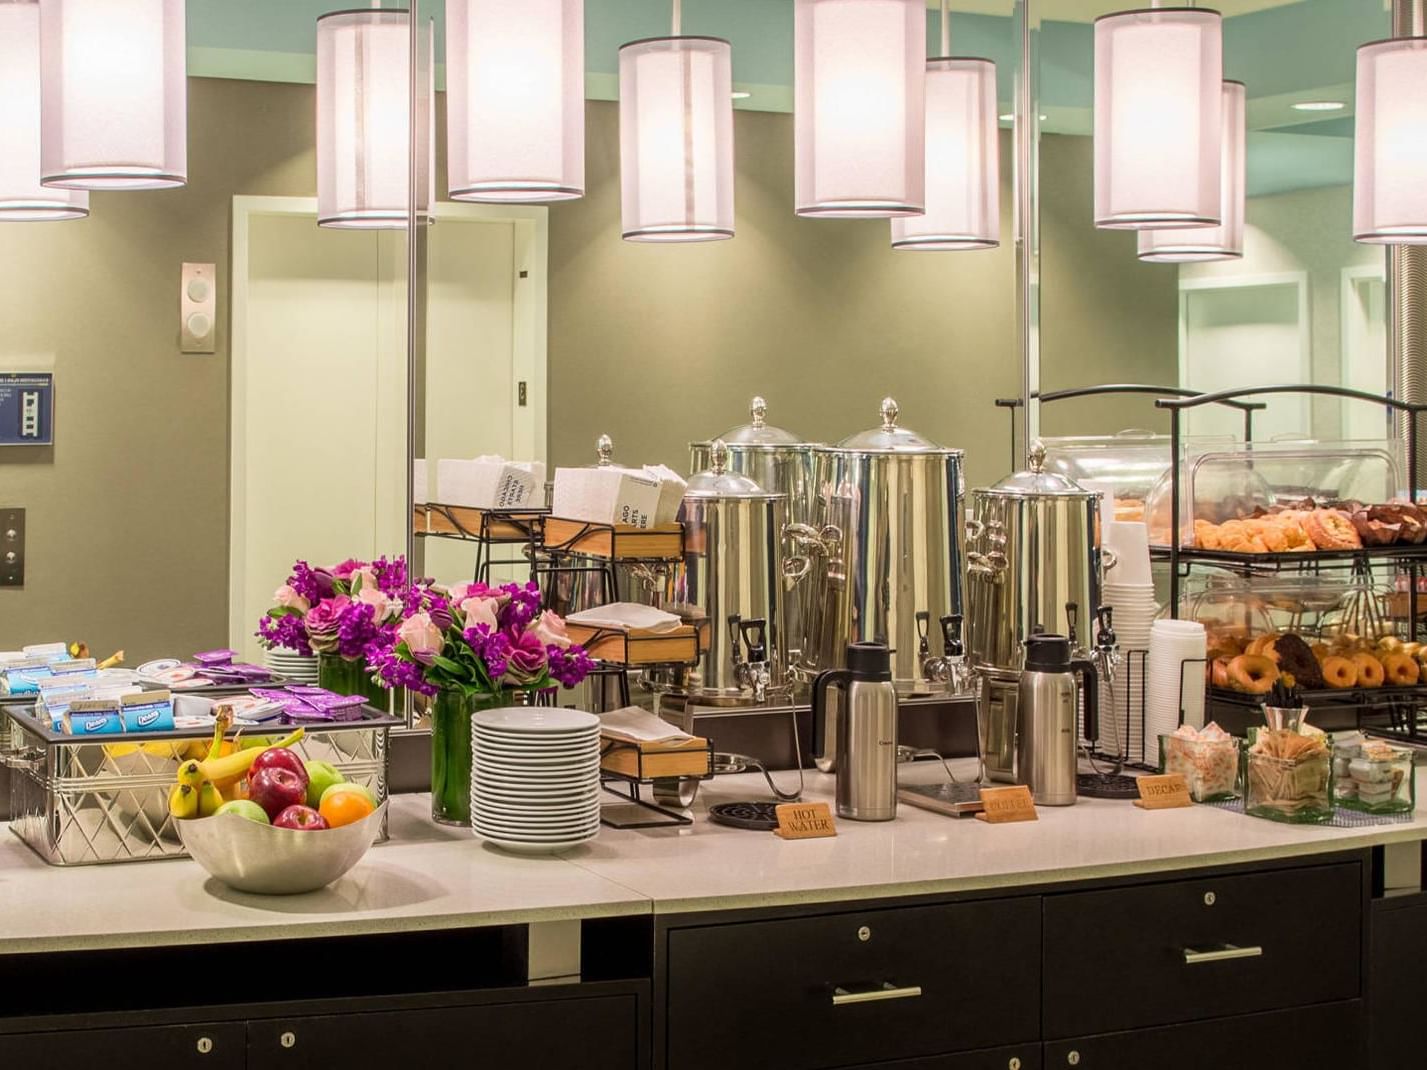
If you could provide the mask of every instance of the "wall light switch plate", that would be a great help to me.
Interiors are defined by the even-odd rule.
[[[21,508],[0,507],[0,587],[24,587],[25,546],[25,510]]]
[[[182,284],[180,310],[181,352],[188,354],[213,354],[216,350],[216,264],[183,263],[182,268]]]

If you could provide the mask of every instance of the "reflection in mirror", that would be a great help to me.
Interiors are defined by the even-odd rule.
[[[1248,0],[1223,4],[1222,77],[1244,83],[1246,100],[1246,194],[1241,257],[1162,265],[1136,260],[1136,234],[1093,229],[1090,202],[1095,19],[1121,9],[1107,3],[1049,0],[1037,5],[1042,124],[1040,188],[1047,236],[1042,245],[1043,386],[1048,390],[1122,381],[1176,385],[1203,391],[1274,384],[1315,383],[1353,388],[1382,396],[1388,391],[1385,325],[1385,258],[1382,248],[1353,241],[1354,74],[1357,45],[1391,36],[1391,17],[1376,0]],[[1329,397],[1275,396],[1255,419],[1255,438],[1382,439],[1390,430],[1383,407]],[[1142,399],[1047,406],[1043,425],[1052,432],[1166,427],[1163,415]],[[1242,435],[1243,415],[1220,405],[1189,410],[1185,428],[1195,435]],[[1127,330],[1103,333],[1082,314],[1087,293],[1106,292],[1116,321]],[[1105,378],[1096,380],[1080,358],[1090,348],[1098,349]],[[1156,241],[1196,234],[1186,230],[1157,232]]]

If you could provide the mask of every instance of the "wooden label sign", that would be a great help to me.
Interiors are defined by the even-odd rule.
[[[975,815],[977,819],[990,823],[1004,823],[1034,821],[1038,819],[1030,789],[1026,784],[994,788],[982,788],[979,793],[985,810]]]
[[[790,803],[777,806],[776,811],[778,822],[777,835],[785,839],[797,839],[830,837],[838,834],[828,803]]]
[[[1143,809],[1152,810],[1185,807],[1192,805],[1186,778],[1182,773],[1142,776],[1135,780],[1140,796],[1135,805]]]

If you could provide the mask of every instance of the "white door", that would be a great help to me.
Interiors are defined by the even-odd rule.
[[[328,565],[346,558],[401,554],[406,539],[406,237],[399,232],[357,232],[318,228],[310,198],[234,198],[230,596],[230,643],[250,658],[260,655],[253,632],[295,559]],[[430,238],[428,261],[427,457],[470,457],[483,453],[544,460],[544,209],[507,210],[441,205]],[[429,539],[424,574],[452,580],[471,577],[475,553],[470,544]],[[520,407],[516,383],[526,381],[526,405]]]

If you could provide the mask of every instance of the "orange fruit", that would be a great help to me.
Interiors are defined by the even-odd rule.
[[[357,822],[370,815],[375,809],[371,802],[363,793],[356,791],[328,791],[320,802],[319,812],[331,828],[336,828]]]

